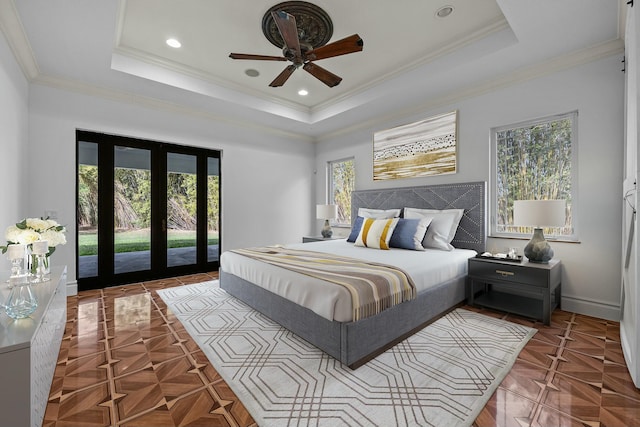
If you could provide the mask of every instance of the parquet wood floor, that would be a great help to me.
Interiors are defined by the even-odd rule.
[[[215,279],[218,273],[193,275],[84,292],[68,298],[68,317],[43,426],[256,426],[244,407],[155,291],[159,289]],[[477,427],[494,426],[577,426],[604,427],[640,425],[640,391],[634,387],[624,362],[620,342],[618,323],[557,310],[553,313],[551,326],[503,313],[464,307],[536,328],[538,332],[520,354],[514,366],[473,424]]]

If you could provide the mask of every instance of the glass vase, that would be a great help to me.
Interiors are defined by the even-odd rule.
[[[37,264],[36,263],[36,258],[35,254],[33,254],[31,245],[26,245],[25,266],[25,270],[26,274],[30,277],[33,277],[35,274]]]
[[[31,283],[41,283],[50,280],[50,271],[48,267],[49,263],[48,257],[42,254],[38,254],[36,255],[32,255],[32,264],[31,275],[30,279]]]
[[[38,302],[29,282],[24,276],[20,277],[14,277],[10,278],[10,289],[8,297],[5,303],[5,311],[8,316],[14,319],[18,319],[25,318],[32,314],[37,308]]]
[[[45,255],[43,259],[43,271],[44,279],[45,281],[50,280],[50,271],[51,273],[50,266],[50,259],[49,255]]]

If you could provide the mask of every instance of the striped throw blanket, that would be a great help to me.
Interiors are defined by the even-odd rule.
[[[353,309],[353,322],[371,316],[402,302],[414,299],[416,295],[415,285],[407,273],[395,267],[326,253],[277,247],[259,247],[233,250],[233,252],[277,266],[343,286],[349,291],[352,297]]]

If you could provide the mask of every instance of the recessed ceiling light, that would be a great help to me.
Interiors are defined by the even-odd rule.
[[[245,72],[246,75],[250,77],[256,77],[260,74],[258,70],[254,69],[246,69]]]
[[[302,89],[298,91],[298,95],[303,96],[309,95],[307,94],[309,93],[306,89]]]
[[[448,5],[440,8],[435,12],[436,16],[440,18],[444,18],[448,16],[452,13],[454,9],[453,6]]]
[[[174,48],[179,48],[181,47],[181,43],[176,39],[174,38],[170,38],[166,40],[166,44],[171,47]]]

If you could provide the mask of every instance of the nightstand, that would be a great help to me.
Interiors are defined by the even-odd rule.
[[[333,236],[329,238],[325,238],[321,236],[305,236],[302,238],[302,242],[304,243],[322,241],[326,241],[333,240],[344,239],[344,237],[337,237]]]
[[[525,260],[520,263],[475,257],[468,260],[467,297],[469,305],[486,307],[521,315],[543,321],[545,325],[549,325],[552,311],[561,305],[561,261],[553,259],[547,264],[532,263]]]

